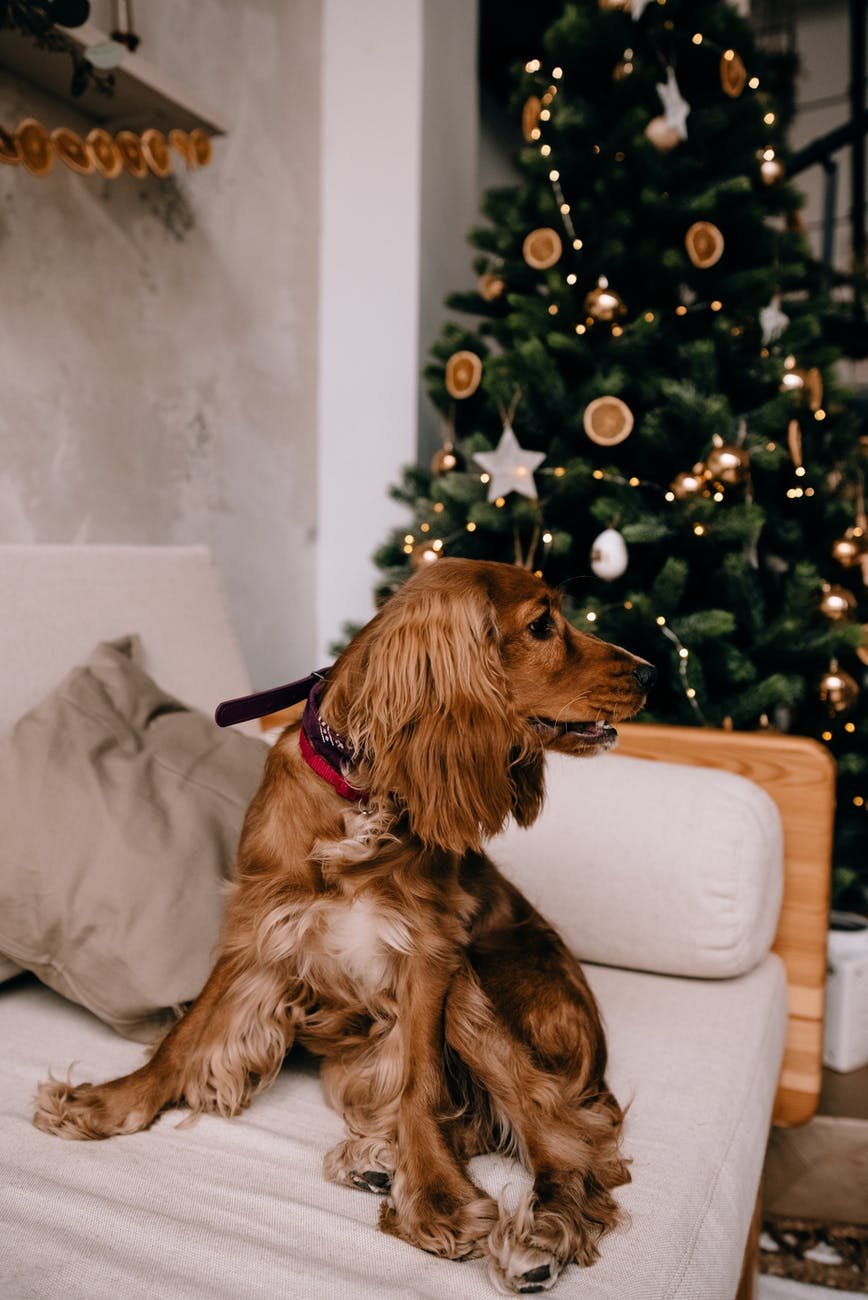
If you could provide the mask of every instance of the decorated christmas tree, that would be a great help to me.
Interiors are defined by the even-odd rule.
[[[771,727],[819,739],[837,758],[839,775],[835,879],[838,901],[859,903],[868,882],[868,540],[863,487],[866,446],[853,411],[835,378],[836,353],[823,332],[831,306],[802,230],[799,193],[786,178],[788,97],[745,20],[722,0],[583,0],[568,5],[519,74],[514,106],[521,184],[485,195],[483,224],[471,232],[476,286],[447,299],[452,309],[425,372],[430,395],[443,417],[443,446],[430,465],[410,468],[395,493],[413,516],[377,553],[384,596],[418,567],[448,554],[518,563],[565,587],[573,622],[654,661],[662,675],[644,719],[739,729]]]

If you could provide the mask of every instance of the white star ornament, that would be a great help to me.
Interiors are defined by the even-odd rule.
[[[681,140],[687,139],[687,117],[690,111],[690,105],[683,99],[673,69],[670,65],[667,69],[667,79],[665,83],[658,83],[656,88],[659,94],[664,111],[663,116],[668,125],[672,126]]]
[[[487,498],[489,503],[514,491],[534,500],[538,496],[533,476],[534,471],[545,458],[545,453],[527,451],[522,449],[510,424],[506,424],[496,449],[492,452],[475,453],[473,459],[491,476]]]

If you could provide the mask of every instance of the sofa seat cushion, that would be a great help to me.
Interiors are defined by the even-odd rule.
[[[38,1300],[155,1300],[272,1300],[275,1296],[321,1300],[351,1294],[354,1300],[406,1300],[411,1297],[488,1300],[495,1294],[480,1260],[457,1264],[436,1259],[378,1232],[376,1198],[322,1181],[324,1152],[342,1136],[342,1120],[323,1103],[316,1064],[294,1053],[276,1082],[243,1115],[229,1121],[208,1115],[179,1132],[180,1112],[167,1112],[149,1132],[98,1143],[62,1142],[30,1127],[34,1086],[50,1069],[62,1075],[75,1060],[74,1079],[102,1079],[138,1066],[143,1052],[84,1011],[27,979],[0,989],[0,1178],[8,1190],[0,1212],[0,1279],[3,1293]],[[783,1044],[786,998],[782,967],[770,956],[746,976],[710,982],[593,967],[587,968],[609,1029],[611,1086],[623,1102],[631,1102],[623,1143],[632,1160],[633,1183],[618,1192],[631,1223],[604,1240],[601,1260],[590,1272],[568,1267],[552,1294],[601,1300],[733,1300],[759,1177]],[[508,1159],[488,1156],[473,1161],[474,1176],[492,1192],[515,1196],[526,1183],[524,1173]]]

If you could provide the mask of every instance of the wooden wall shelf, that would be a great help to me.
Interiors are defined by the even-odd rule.
[[[81,97],[73,98],[70,92],[72,60],[62,53],[38,48],[33,38],[14,30],[3,29],[0,33],[0,67],[34,84],[69,107],[111,131],[123,128],[135,130],[153,127],[166,131],[175,128],[189,131],[199,127],[214,135],[224,135],[228,128],[217,112],[137,53],[127,53],[121,65],[114,70],[115,86],[113,95],[104,95],[90,85]],[[105,42],[110,38],[91,22],[74,29],[58,28],[79,50]]]

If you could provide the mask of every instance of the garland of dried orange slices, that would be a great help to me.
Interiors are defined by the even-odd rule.
[[[178,129],[169,130],[168,136],[158,129],[150,128],[140,133],[122,129],[113,134],[101,127],[94,127],[85,137],[65,127],[59,127],[49,132],[35,118],[25,118],[12,133],[0,126],[0,164],[21,165],[34,175],[43,176],[51,173],[56,157],[77,174],[97,173],[107,179],[114,179],[124,172],[138,179],[151,175],[163,178],[171,175],[174,149],[189,169],[206,165],[211,161],[212,151],[211,138],[203,128],[197,128],[189,132]]]

